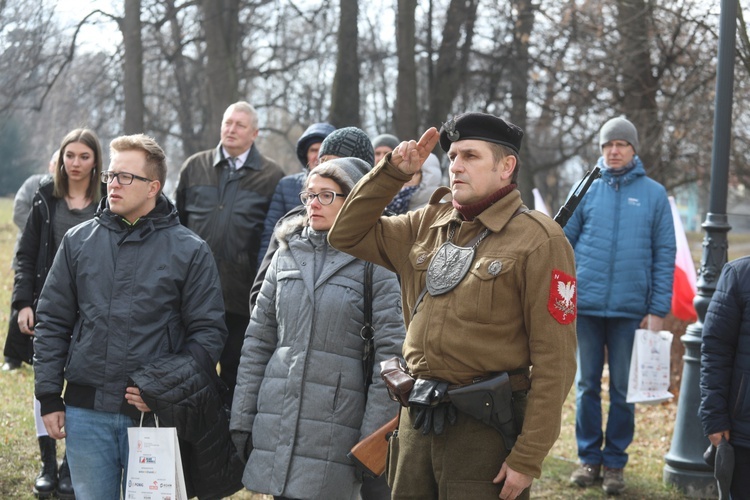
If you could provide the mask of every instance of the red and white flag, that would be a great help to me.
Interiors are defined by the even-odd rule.
[[[684,229],[674,198],[670,195],[669,200],[673,218],[676,242],[676,255],[672,301],[672,314],[680,320],[693,322],[697,321],[697,315],[693,302],[697,289],[696,283],[697,279],[695,268]]]

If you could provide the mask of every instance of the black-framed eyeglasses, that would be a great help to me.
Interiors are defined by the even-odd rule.
[[[146,182],[152,182],[152,179],[125,172],[119,172],[105,171],[101,173],[101,182],[110,184],[116,177],[120,185],[128,185],[132,184],[133,180],[136,179]]]
[[[313,199],[317,198],[321,205],[331,205],[335,200],[337,196],[344,198],[347,196],[343,194],[330,191],[322,191],[319,193],[315,193],[304,191],[299,194],[299,198],[302,204],[306,206],[312,203]]]

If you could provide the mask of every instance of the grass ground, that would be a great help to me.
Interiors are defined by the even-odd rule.
[[[0,375],[0,499],[32,499],[32,482],[38,472],[38,452],[32,410],[33,372],[29,366],[22,369]],[[653,406],[637,406],[635,441],[630,449],[630,461],[626,470],[627,492],[622,498],[655,499],[671,499],[682,498],[681,494],[666,487],[662,482],[663,456],[668,451],[673,429],[677,403],[672,402]],[[599,498],[605,496],[600,488],[579,489],[569,485],[568,478],[577,463],[574,433],[575,405],[574,395],[570,394],[563,410],[563,424],[560,438],[546,460],[542,479],[534,482],[532,497],[557,499],[578,498]],[[0,343],[4,344],[6,334],[13,275],[10,266],[16,230],[11,221],[12,200],[0,197]],[[750,236],[730,234],[730,259],[750,252]],[[689,235],[695,260],[700,261],[702,234]],[[271,498],[242,491],[231,498],[237,499],[256,500]],[[684,331],[684,325],[677,325],[674,331],[680,329]]]

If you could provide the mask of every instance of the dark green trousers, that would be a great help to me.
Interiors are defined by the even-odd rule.
[[[440,435],[423,435],[421,429],[413,430],[409,411],[402,408],[398,434],[389,441],[388,461],[386,471],[388,482],[392,489],[392,500],[433,500],[498,499],[503,484],[493,484],[492,480],[496,477],[508,454],[501,436],[496,430],[461,412],[457,412],[456,425],[447,425],[444,433]],[[518,499],[529,499],[530,487]],[[524,403],[517,408],[522,412],[526,409]],[[523,416],[517,414],[518,420],[522,421]]]

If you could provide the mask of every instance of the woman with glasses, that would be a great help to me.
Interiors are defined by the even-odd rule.
[[[380,361],[400,355],[405,333],[401,308],[399,284],[394,273],[374,265],[372,284],[372,322],[374,329],[374,371],[369,388],[365,393],[363,354],[366,345],[361,333],[365,320],[365,262],[328,246],[327,235],[345,199],[355,184],[372,167],[356,157],[331,160],[312,169],[299,196],[306,212],[282,222],[275,234],[280,244],[265,278],[245,336],[232,408],[231,429],[236,446],[247,463],[242,481],[249,490],[272,495],[277,499],[357,499],[363,478],[347,454],[355,444],[394,417],[399,410],[390,400],[380,375]]]
[[[18,322],[21,332],[27,335],[34,335],[36,305],[54,257],[65,233],[71,228],[94,217],[101,194],[100,174],[102,170],[102,154],[100,142],[95,133],[88,129],[75,129],[66,135],[62,141],[56,167],[51,179],[41,183],[33,201],[32,209],[20,240],[17,252],[17,268],[12,296],[12,307],[18,311]],[[55,440],[48,436],[40,414],[39,402],[35,398],[34,405],[37,433],[42,461],[42,469],[35,481],[34,492],[40,498],[48,498],[55,494],[62,499],[75,499],[66,458],[64,458],[58,475]]]

